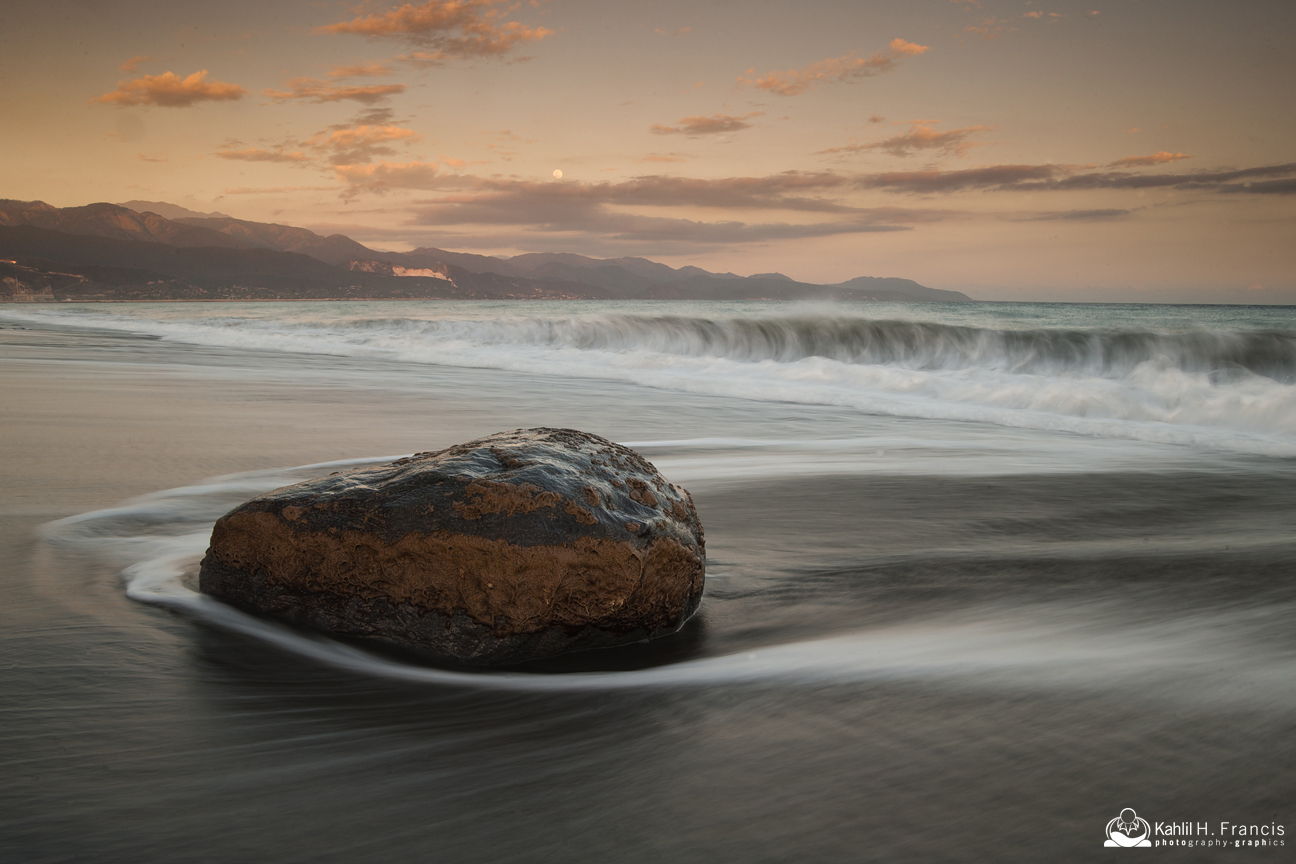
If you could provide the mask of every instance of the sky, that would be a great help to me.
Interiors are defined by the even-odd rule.
[[[897,276],[991,300],[1296,303],[1296,3],[1177,0],[987,0],[667,2],[595,0],[432,0],[401,5],[295,1],[7,0],[0,41],[0,198],[45,201],[56,206],[144,200],[346,235],[375,248],[401,251],[423,246],[496,255],[562,250],[600,257],[630,255],[742,275],[778,271],[800,281],[830,283],[860,276]]]

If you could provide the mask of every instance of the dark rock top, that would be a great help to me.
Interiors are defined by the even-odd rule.
[[[217,521],[200,576],[200,590],[246,609],[335,634],[369,638],[469,663],[516,662],[561,651],[638,641],[676,631],[696,609],[703,589],[704,534],[691,498],[633,450],[577,430],[540,428],[502,433],[435,452],[417,454],[388,465],[346,471],[270,492],[242,505]]]

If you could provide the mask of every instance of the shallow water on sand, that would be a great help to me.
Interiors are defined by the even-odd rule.
[[[519,425],[573,425],[632,445],[694,494],[707,531],[708,583],[702,610],[679,635],[644,646],[575,655],[495,673],[440,670],[265,623],[193,594],[185,583],[216,516],[255,493],[339,468],[321,464],[233,472],[54,521],[15,541],[3,588],[4,662],[0,840],[22,860],[183,861],[533,861],[595,856],[618,861],[1084,860],[1102,850],[1104,825],[1126,806],[1150,820],[1296,824],[1296,635],[1296,459],[1255,446],[1201,446],[1119,430],[1113,434],[864,411],[852,404],[748,398],[599,377],[419,363],[403,356],[325,356],[167,343],[106,332],[97,348],[67,348],[51,330],[51,347],[17,360],[63,364],[83,375],[142,369],[213,389],[233,383],[282,400],[284,417],[308,417],[307,394],[325,384],[343,416],[363,393],[373,449],[336,453],[342,461],[395,456],[384,430],[405,428],[404,399],[426,401],[426,449]],[[1216,428],[1213,434],[1282,447],[1287,429]],[[187,452],[184,441],[155,441],[156,457]],[[1211,860],[1218,850],[1176,850],[1187,860]],[[1233,853],[1279,858],[1282,848]]]

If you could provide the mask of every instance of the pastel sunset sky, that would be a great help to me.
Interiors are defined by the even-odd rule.
[[[564,250],[602,257],[630,255],[742,274],[779,271],[801,281],[834,282],[861,275],[900,276],[985,299],[1296,303],[1296,4],[1289,2],[1187,2],[1179,0],[993,0],[660,2],[440,0],[402,5],[298,0],[9,2],[0,29],[0,196],[65,206],[144,199],[348,236],[393,251],[425,246],[492,254]]]

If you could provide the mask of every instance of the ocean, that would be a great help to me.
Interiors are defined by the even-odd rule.
[[[1027,304],[869,304],[474,301],[25,305],[0,308],[9,494],[0,669],[0,847],[20,861],[692,861],[1087,860],[1102,853],[1108,822],[1129,807],[1153,824],[1206,823],[1175,858],[1213,861],[1251,839],[1245,855],[1284,859],[1282,836],[1227,833],[1229,825],[1296,826],[1296,307]],[[250,496],[302,479],[508,429],[541,425],[580,428],[633,447],[694,495],[707,536],[707,589],[700,612],[680,634],[642,646],[576,654],[495,672],[443,669],[259,620],[194,592],[194,574],[215,518]]]

